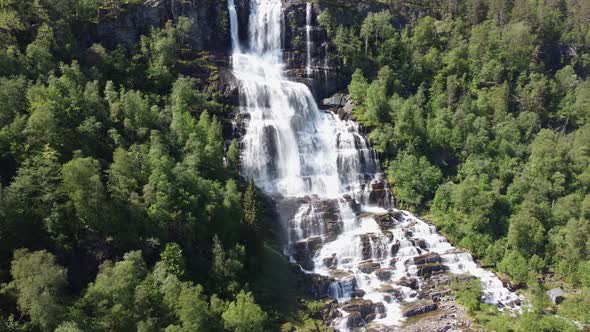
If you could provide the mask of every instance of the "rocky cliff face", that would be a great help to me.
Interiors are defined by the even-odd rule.
[[[189,40],[191,48],[196,51],[228,52],[230,48],[229,23],[227,5],[225,1],[209,0],[145,0],[142,4],[125,6],[120,14],[115,17],[104,16],[97,26],[96,37],[97,41],[108,47],[113,48],[120,44],[126,46],[132,46],[139,41],[141,35],[149,34],[151,27],[163,27],[168,20],[176,22],[179,16],[188,17],[191,21]]]

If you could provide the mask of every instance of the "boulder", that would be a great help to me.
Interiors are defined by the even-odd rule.
[[[419,285],[418,284],[418,280],[415,278],[408,278],[404,277],[397,281],[397,284],[401,286],[410,288],[414,290],[418,289]]]
[[[552,302],[552,303],[556,304],[560,304],[563,300],[564,298],[564,294],[561,288],[554,288],[550,290],[546,292],[546,293]]]
[[[398,210],[391,209],[390,208],[389,213],[392,217],[394,219],[398,222],[401,222],[402,218],[402,212]]]
[[[369,274],[380,268],[380,264],[379,263],[369,262],[364,262],[366,263],[361,263],[359,266],[360,271],[364,273]]]
[[[382,214],[376,215],[375,214],[374,219],[377,223],[381,229],[382,231],[386,231],[395,227],[395,221],[392,216],[388,213],[387,213]]]
[[[364,322],[361,316],[360,312],[356,311],[350,313],[347,317],[347,323],[346,321],[347,326],[349,329],[353,329],[357,327],[360,327],[364,325]]]
[[[411,241],[414,247],[419,248],[425,250],[429,249],[428,248],[428,246],[425,240],[421,239],[412,239]]]
[[[351,297],[354,298],[361,298],[365,296],[366,292],[364,290],[360,289],[356,289],[351,293]]]
[[[385,307],[383,303],[382,302],[378,302],[374,304],[375,308],[375,312],[379,314],[382,314],[386,312]]]
[[[331,255],[333,256],[324,258],[323,261],[324,266],[330,269],[334,269],[337,267],[338,261],[338,260],[335,253]]]
[[[386,281],[390,279],[392,273],[391,270],[379,268],[379,269],[376,270],[375,273],[379,280],[384,281]]]
[[[376,313],[376,305],[370,300],[363,300],[357,299],[352,301],[341,306],[341,310],[348,312],[351,316],[356,314],[354,313],[358,313],[363,323],[369,322],[370,320],[376,318],[371,316],[371,315]]]
[[[378,206],[385,207],[387,202],[387,185],[385,181],[381,180],[377,181],[371,183],[371,189],[369,195],[369,204]]]
[[[419,315],[433,311],[437,309],[439,307],[433,302],[420,302],[422,303],[417,303],[406,308],[402,310],[404,318],[405,317],[411,317]]]

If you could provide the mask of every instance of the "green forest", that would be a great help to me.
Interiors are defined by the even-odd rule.
[[[411,1],[383,0],[390,8],[370,15],[353,25],[341,26],[336,18],[348,9],[342,2],[326,1],[333,7],[322,12],[319,19],[334,42],[344,66],[353,76],[348,90],[354,103],[356,119],[367,128],[371,142],[385,161],[386,173],[400,207],[423,213],[455,244],[469,250],[482,263],[510,276],[513,287],[527,286],[532,298],[543,300],[543,288],[560,285],[572,292],[556,314],[584,323],[590,323],[590,56],[590,2],[570,0],[556,1],[503,0],[435,1]],[[544,322],[545,316],[524,315],[522,331],[556,331],[565,329],[559,322]],[[404,20],[401,8],[408,7],[420,13],[400,30],[392,22]],[[547,312],[540,303],[535,312]],[[495,330],[512,329],[507,326]]]
[[[0,331],[239,331],[330,331],[320,320],[321,305],[304,292],[301,277],[280,251],[274,220],[263,194],[250,182],[239,177],[239,147],[236,139],[229,143],[223,131],[231,111],[211,83],[190,74],[204,72],[215,81],[218,69],[208,52],[193,50],[188,42],[189,19],[182,17],[145,33],[134,47],[108,47],[86,39],[103,20],[114,18],[142,1],[100,0],[0,0]],[[533,301],[532,311],[513,318],[479,302],[479,290],[472,283],[457,290],[458,299],[487,331],[577,331],[572,321],[590,325],[590,6],[589,0],[381,0],[383,10],[356,17],[353,24],[342,25],[337,17],[354,11],[347,0],[313,0],[323,8],[318,20],[337,52],[342,72],[350,76],[349,93],[355,104],[354,114],[381,157],[398,206],[427,216],[455,245],[468,249],[483,265],[504,274]],[[560,285],[569,294],[558,308],[547,303],[545,289]]]
[[[237,178],[237,143],[225,147],[221,119],[228,109],[205,83],[182,73],[188,69],[216,72],[207,54],[192,51],[185,41],[188,20],[182,17],[161,27],[153,27],[135,47],[108,49],[98,43],[86,47],[79,41],[100,23],[96,11],[113,18],[126,8],[114,1],[30,0],[1,0],[0,7],[0,285],[0,331],[259,331],[273,328],[288,310],[275,303],[291,304],[274,288],[289,285],[280,274],[291,273],[285,259],[264,241],[266,230],[255,186]]]

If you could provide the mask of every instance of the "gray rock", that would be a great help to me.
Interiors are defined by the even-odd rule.
[[[349,97],[342,93],[336,93],[330,97],[322,100],[322,104],[325,106],[331,107],[335,107],[344,106],[346,103]]]
[[[449,268],[441,264],[436,263],[434,264],[426,264],[417,266],[417,275],[423,277],[429,277],[433,275],[434,274],[445,272]]]
[[[403,310],[403,316],[406,317],[410,317],[419,315],[433,311],[437,309],[438,308],[437,304],[436,304],[432,302],[427,302],[423,303],[418,303],[411,306]]]
[[[436,263],[440,263],[441,261],[441,256],[435,253],[428,253],[428,254],[417,256],[413,258],[414,264],[417,265],[427,264]]]
[[[392,272],[391,274],[391,270],[386,269],[382,269],[380,268],[375,271],[376,276],[382,281],[386,281],[390,279]]]
[[[403,277],[396,283],[401,286],[410,288],[414,290],[418,289],[418,280],[415,278],[409,278]]]
[[[546,293],[551,300],[553,304],[559,304],[563,301],[564,297],[564,294],[561,288],[554,288],[550,290],[546,292]]]

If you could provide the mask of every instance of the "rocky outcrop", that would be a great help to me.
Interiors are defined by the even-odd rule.
[[[321,237],[312,237],[296,242],[293,247],[293,257],[304,269],[309,270],[313,270],[314,266],[313,257],[315,252],[321,247],[322,241]]]
[[[404,277],[397,281],[398,286],[399,285],[405,287],[407,287],[414,290],[418,289],[419,286],[418,281],[416,278],[408,278]]]
[[[324,299],[330,296],[330,286],[335,280],[332,278],[324,276],[317,274],[306,274],[306,282],[309,286],[309,290],[315,299]]]
[[[320,10],[317,4],[312,5],[312,17],[310,33],[311,44],[311,75],[308,75],[306,68],[307,63],[306,22],[306,1],[292,0],[283,1],[285,23],[284,40],[284,59],[288,75],[293,79],[309,86],[316,98],[320,99],[331,95],[346,88],[349,82],[349,76],[342,73],[336,54],[335,46],[331,43],[325,30],[318,25],[317,20]]]
[[[354,300],[341,306],[341,309],[349,314],[347,321],[348,328],[353,328],[360,327],[365,325],[376,318],[378,314],[384,313],[384,308],[383,303],[374,303],[370,300]]]
[[[327,299],[323,301],[323,308],[319,310],[313,311],[311,317],[315,319],[319,320],[323,322],[325,326],[330,326],[333,321],[338,318],[343,316],[339,310],[338,311],[339,306],[337,300],[333,299]]]
[[[435,253],[430,253],[423,255],[414,257],[413,260],[414,264],[417,265],[429,264],[440,263],[441,261],[441,256]]]
[[[402,312],[404,317],[411,317],[419,315],[433,311],[437,309],[437,305],[433,302],[427,302],[429,301],[425,302],[421,302],[414,304],[411,305],[406,308],[404,308]]]
[[[447,266],[440,264],[436,263],[434,264],[430,264],[418,265],[416,274],[421,277],[423,278],[427,278],[435,274],[442,273],[448,270]]]
[[[202,1],[192,0],[188,1],[172,0],[146,0],[140,5],[126,5],[117,16],[109,15],[104,15],[97,26],[95,35],[97,39],[90,42],[99,42],[110,49],[120,45],[130,47],[136,44],[142,35],[149,34],[152,27],[162,27],[169,21],[177,22],[179,16],[185,16],[191,21],[187,40],[191,48],[195,51],[217,51],[222,52],[229,51],[231,42],[230,43],[228,12],[226,2],[210,0]]]

